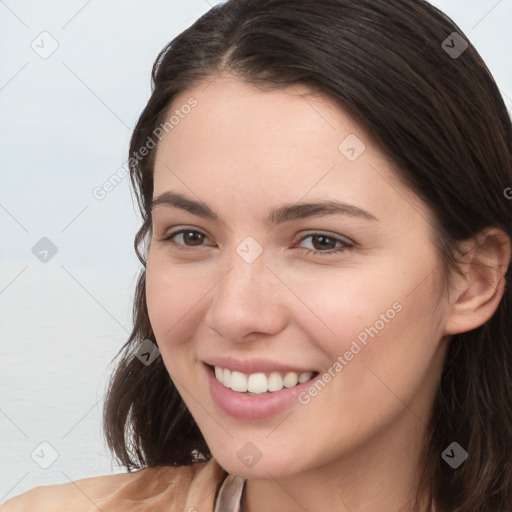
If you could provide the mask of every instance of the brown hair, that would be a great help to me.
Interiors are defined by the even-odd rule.
[[[231,0],[213,8],[161,50],[152,69],[153,92],[133,132],[129,153],[134,156],[165,120],[175,95],[226,72],[259,87],[281,87],[301,83],[327,95],[355,119],[395,166],[400,178],[426,203],[435,218],[436,243],[445,277],[457,266],[458,242],[471,238],[486,226],[500,227],[512,239],[512,200],[506,198],[505,190],[512,185],[512,125],[496,83],[475,48],[451,19],[424,0]],[[512,336],[511,289],[507,284],[496,313],[481,327],[452,337],[448,351],[425,442],[422,486],[435,501],[438,512],[493,512],[512,509]],[[135,292],[133,332],[122,349],[110,382],[104,412],[104,427],[107,443],[115,456],[128,470],[147,466],[192,464],[199,456],[212,457],[203,437],[168,374],[161,357],[146,367],[135,355],[139,344],[147,338],[156,343],[149,321],[145,297],[145,257],[151,226],[154,149],[144,159],[130,158],[131,179],[144,221],[135,238],[135,249],[143,266]],[[441,452],[455,440],[470,454],[467,460],[455,470],[442,460]],[[510,280],[510,264],[504,279]]]

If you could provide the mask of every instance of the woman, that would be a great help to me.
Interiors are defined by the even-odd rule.
[[[34,489],[7,502],[1,511],[45,510],[272,512],[276,511],[491,512],[512,510],[512,341],[510,271],[512,211],[512,125],[499,91],[482,59],[459,28],[441,12],[422,0],[231,0],[210,10],[159,54],[153,71],[154,91],[135,128],[130,147],[131,176],[144,221],[134,244],[143,266],[135,297],[135,325],[110,383],[103,421],[109,448],[129,472]]]

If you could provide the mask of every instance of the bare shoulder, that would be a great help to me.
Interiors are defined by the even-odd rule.
[[[128,473],[90,477],[55,485],[39,486],[12,498],[0,506],[0,512],[99,512],[122,512],[149,510],[156,512],[171,512],[175,510],[185,511],[189,508],[195,508],[198,512],[211,511],[213,506],[215,493],[223,477],[224,471],[212,458],[209,462],[196,463],[188,466],[167,466],[151,467]]]

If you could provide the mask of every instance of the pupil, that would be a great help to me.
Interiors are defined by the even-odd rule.
[[[191,232],[185,232],[184,234],[186,239],[192,239],[192,242],[194,242],[194,237],[196,242],[198,241],[200,244],[201,240],[201,236],[203,236],[199,233]],[[194,244],[197,245],[199,244]]]
[[[324,235],[321,235],[313,237],[314,241],[316,239],[329,240],[330,238]],[[320,248],[333,248],[332,245],[336,243],[334,241],[329,244],[327,244],[331,247],[326,247],[326,245],[320,245]],[[316,245],[315,243],[314,245]]]

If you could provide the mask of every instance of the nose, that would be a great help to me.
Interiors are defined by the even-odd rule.
[[[206,321],[208,326],[224,339],[234,341],[247,341],[251,334],[268,335],[276,335],[284,329],[288,321],[288,311],[283,301],[286,296],[283,285],[274,272],[267,267],[264,257],[260,256],[255,262],[247,263],[236,252],[231,260],[228,271],[212,291],[213,297],[206,315]]]

